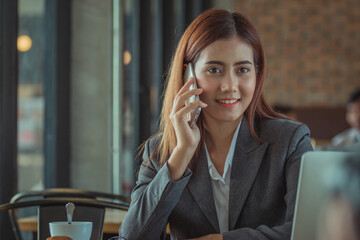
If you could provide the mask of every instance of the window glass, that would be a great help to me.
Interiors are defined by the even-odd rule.
[[[44,30],[43,26],[44,14],[44,0],[19,0],[19,28],[17,44],[18,48],[19,65],[18,70],[19,81],[18,90],[18,186],[19,192],[38,189],[43,189],[43,167],[44,163],[43,150],[44,108],[43,85],[44,45]]]
[[[123,96],[123,114],[122,119],[123,123],[122,139],[123,137],[122,154],[122,165],[120,174],[122,177],[121,181],[122,183],[122,194],[129,196],[134,185],[134,178],[135,174],[134,167],[135,155],[138,142],[138,126],[139,122],[138,115],[138,95],[139,87],[138,72],[139,70],[137,62],[138,61],[137,54],[138,48],[136,23],[135,20],[137,15],[134,2],[129,0],[125,2],[124,40],[123,55],[124,73]]]
[[[112,120],[113,152],[112,159],[113,169],[112,180],[113,192],[127,196],[129,196],[134,185],[134,163],[138,132],[138,93],[139,89],[138,78],[137,49],[137,31],[136,22],[137,14],[134,1],[126,1],[122,2],[118,0],[113,0],[113,77],[112,82],[113,94],[112,92],[113,102]]]

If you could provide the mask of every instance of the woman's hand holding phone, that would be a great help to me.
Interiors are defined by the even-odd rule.
[[[186,69],[184,75],[183,80],[185,83],[189,81],[193,83],[190,85],[188,90],[190,91],[194,89],[197,89],[197,84],[195,74],[194,66],[192,63],[188,63],[190,64],[186,65]],[[187,116],[190,127],[193,128],[201,112],[201,108],[199,106],[196,111],[189,112]],[[200,99],[198,95],[192,95],[185,101],[185,105],[199,100]]]
[[[177,94],[174,101],[172,111],[170,117],[172,123],[176,134],[177,140],[177,145],[184,146],[196,149],[197,146],[200,139],[200,133],[198,128],[196,124],[191,128],[188,117],[188,113],[192,113],[196,111],[199,107],[203,108],[208,105],[199,100],[185,104],[191,97],[200,95],[204,91],[200,88],[188,90],[194,81],[193,77],[191,80],[187,81]]]
[[[170,171],[172,180],[174,181],[180,179],[189,163],[197,147],[200,140],[200,133],[199,129],[195,123],[191,129],[188,119],[187,115],[192,112],[197,111],[198,108],[204,108],[208,105],[199,100],[189,103],[186,106],[185,103],[189,98],[193,96],[197,96],[201,94],[203,90],[200,88],[188,90],[195,80],[194,77],[188,81],[183,86],[175,97],[170,117],[176,136],[177,144],[168,162],[168,166]]]

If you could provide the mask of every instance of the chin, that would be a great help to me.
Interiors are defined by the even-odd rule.
[[[223,115],[218,117],[224,121],[235,121],[242,117],[242,115],[236,115],[226,116],[226,114]]]
[[[208,117],[209,117],[216,120],[216,121],[223,122],[230,122],[239,121],[241,120],[243,115],[230,115],[225,114],[221,115],[208,115]]]

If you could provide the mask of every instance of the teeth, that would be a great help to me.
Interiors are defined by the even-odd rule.
[[[232,104],[238,101],[237,99],[233,100],[217,100],[218,102],[226,104]]]

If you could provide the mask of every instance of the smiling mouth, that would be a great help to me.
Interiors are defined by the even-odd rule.
[[[216,102],[223,104],[234,104],[238,102],[240,100],[238,99],[223,99],[219,100],[221,99],[218,100],[217,98]]]

